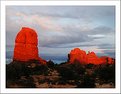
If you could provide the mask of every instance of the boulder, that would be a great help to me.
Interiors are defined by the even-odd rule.
[[[32,29],[27,27],[22,27],[22,28],[18,34],[17,35],[15,40],[15,44],[14,51],[13,60],[24,61],[34,60],[38,60],[43,63],[47,62],[46,61],[40,58],[38,52],[38,38],[36,37],[38,37],[36,32],[34,32],[36,31]]]

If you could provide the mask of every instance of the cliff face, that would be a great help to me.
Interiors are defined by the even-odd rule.
[[[38,46],[37,48],[38,44],[37,32],[36,34],[35,30],[32,29],[27,27],[23,27],[17,35],[15,41],[14,53],[13,58],[14,60],[23,61],[35,60],[39,60],[40,62],[45,63],[45,60],[41,59],[38,54]]]
[[[75,63],[73,62],[77,61],[83,64],[95,64],[96,65],[106,63],[112,64],[114,62],[112,58],[106,56],[100,57],[99,57],[93,52],[88,52],[88,54],[86,54],[86,52],[82,50],[78,49],[80,48],[76,48],[72,50],[71,51],[69,55],[69,63]]]
[[[69,55],[69,61],[70,63],[74,63],[75,60],[77,60],[77,61],[85,64],[87,61],[87,56],[85,51],[78,49],[80,48],[76,48],[72,50],[71,51]]]

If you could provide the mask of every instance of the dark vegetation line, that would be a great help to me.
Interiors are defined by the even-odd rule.
[[[69,87],[76,88],[95,88],[99,87],[104,84],[108,84],[112,86],[113,87],[115,87],[115,64],[107,64],[109,63],[97,65],[89,64],[85,64],[87,65],[82,64],[77,61],[76,61],[72,64],[70,64],[66,62],[64,62],[60,64],[55,64],[52,60],[48,61],[46,65],[41,64],[39,61],[35,60],[31,60],[26,62],[14,61],[9,64],[6,65],[6,87],[9,88],[19,88],[35,88],[37,87],[42,88],[46,87],[47,88],[53,88],[60,87],[71,88]]]

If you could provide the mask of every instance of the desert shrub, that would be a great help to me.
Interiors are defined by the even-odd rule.
[[[31,64],[32,63],[39,64],[41,62],[39,60],[31,59],[25,63]]]
[[[95,70],[96,75],[98,76],[100,80],[102,80],[107,83],[110,82],[116,83],[115,82],[115,64],[110,64],[106,65]]]
[[[89,75],[84,75],[84,76],[81,82],[77,83],[77,88],[94,88],[95,86],[95,81],[94,77],[93,77]]]
[[[79,62],[75,62],[74,64],[67,64],[69,63],[59,65],[57,68],[57,70],[64,81],[65,80],[79,80],[80,78],[80,76],[84,75],[85,71],[84,65],[83,67]]]
[[[58,81],[58,84],[64,85],[67,84],[67,80],[61,79]]]
[[[31,72],[30,71],[31,75],[43,75],[41,74],[47,75],[48,73],[48,67],[45,65],[37,65],[37,66],[33,68],[29,68],[29,69]]]
[[[55,65],[53,61],[49,60],[47,63],[47,66],[52,69],[54,69]]]
[[[21,79],[17,81],[16,80],[16,84],[20,86],[22,88],[35,88],[36,86],[32,77],[28,77],[30,78],[24,80],[22,79]]]
[[[71,67],[72,71],[73,70],[79,75],[84,75],[86,68],[85,70],[84,65],[82,65],[78,62],[76,62],[73,64],[68,65]]]
[[[40,74],[48,75],[48,67],[46,65],[42,65],[39,63],[37,63],[39,62],[35,60],[35,62],[33,59],[32,61],[24,62],[17,61],[13,61],[13,62],[7,65],[6,66],[6,79],[18,79],[22,76],[37,75],[42,75]]]
[[[94,64],[88,64],[87,63],[86,68],[91,69],[94,67]]]
[[[45,80],[40,80],[38,81],[40,85],[41,84],[42,84],[46,82]]]
[[[60,67],[59,66],[58,71],[60,75],[60,77],[61,75],[63,79],[70,79],[70,75],[72,71],[69,69],[65,67]]]
[[[62,66],[58,68],[58,71],[63,80],[70,80],[79,78],[79,76],[77,72],[70,68],[72,67],[69,66]]]
[[[7,65],[6,66],[6,79],[16,79],[20,78],[20,76],[24,75],[24,71],[25,73],[24,68],[25,68],[24,64],[16,62],[13,62]]]

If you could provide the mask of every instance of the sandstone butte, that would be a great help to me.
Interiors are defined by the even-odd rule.
[[[113,64],[114,62],[115,61],[111,58],[107,56],[98,57],[94,52],[88,52],[88,54],[85,54],[87,53],[83,50],[78,49],[80,48],[73,48],[75,49],[71,50],[70,54],[68,54],[69,62],[71,64],[75,62],[76,61],[80,62],[82,64],[92,64],[96,65],[108,63],[109,64]]]
[[[18,34],[17,35],[15,40],[15,44],[14,51],[13,60],[23,61],[36,60],[40,61],[40,63],[45,64],[46,64],[46,61],[44,60],[40,57],[39,58],[38,49],[38,37],[36,32],[34,32],[36,31],[32,29],[27,27],[22,27],[22,28]]]

